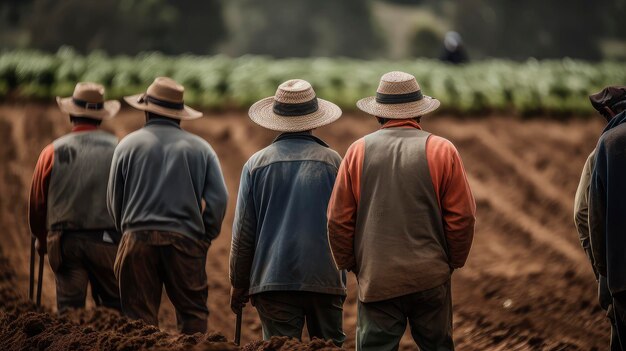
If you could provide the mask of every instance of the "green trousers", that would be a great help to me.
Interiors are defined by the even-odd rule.
[[[413,339],[421,351],[450,351],[455,349],[452,337],[452,314],[450,281],[440,286],[427,290],[382,301],[367,303],[358,302],[358,313],[356,343],[356,349],[364,351],[377,351],[398,350],[399,343],[406,329],[408,321]]]
[[[310,338],[315,337],[326,340],[332,340],[339,348],[345,340],[345,336],[342,326],[343,304],[346,296],[300,291],[273,291],[256,294],[252,296],[252,304],[258,311],[262,325],[264,339],[268,340],[273,336],[286,336],[301,339],[303,329],[305,321]]]

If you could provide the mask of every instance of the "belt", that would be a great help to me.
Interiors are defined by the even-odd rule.
[[[112,229],[106,230],[66,230],[62,231],[64,237],[69,237],[82,238],[95,241],[101,242],[105,242],[113,244],[119,244],[121,239],[121,235],[117,231]]]

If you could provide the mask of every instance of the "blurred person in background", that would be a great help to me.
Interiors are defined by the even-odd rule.
[[[441,61],[453,64],[463,64],[469,62],[469,57],[466,51],[461,37],[459,33],[452,31],[446,33],[444,40],[444,47],[443,53],[441,57]]]
[[[590,241],[589,220],[589,193],[592,170],[594,169],[596,149],[594,149],[590,154],[585,163],[575,197],[574,208],[574,221],[582,247],[591,262],[592,268],[598,282],[598,293],[600,306],[607,311],[607,316],[611,322],[611,351],[621,350],[614,319],[611,295],[608,288],[606,275],[600,275],[595,267],[593,254]],[[593,107],[605,118],[608,124],[618,114],[626,108],[626,86],[612,86],[604,89],[599,93],[591,95],[589,98]]]
[[[589,241],[591,249],[591,259],[596,272],[599,276],[599,285],[600,301],[603,308],[607,309],[609,318],[613,317],[614,328],[611,343],[611,350],[626,350],[626,235],[626,215],[626,147],[626,86],[607,88],[590,98],[593,105],[609,121],[602,134],[595,150],[595,155],[589,166],[592,170],[588,202],[589,210]],[[615,339],[615,333],[619,342]]]
[[[30,194],[29,219],[31,232],[36,238],[36,246],[41,256],[48,253],[50,266],[55,275],[57,307],[61,312],[71,308],[84,308],[89,283],[95,304],[120,310],[118,285],[113,272],[113,267],[120,237],[107,210],[106,199],[106,190],[112,157],[118,141],[115,136],[99,129],[101,122],[115,116],[121,107],[119,101],[104,101],[105,89],[101,84],[82,82],[77,84],[72,97],[63,98],[57,97],[58,107],[68,115],[73,126],[71,132],[46,146],[39,157],[33,176]]]
[[[423,94],[414,76],[403,72],[391,72],[382,76],[376,95],[358,101],[357,108],[376,117],[381,125],[381,129],[358,140],[350,146],[340,167],[328,209],[328,234],[333,256],[338,268],[355,272],[358,284],[358,313],[356,339],[357,350],[396,350],[409,322],[413,338],[420,350],[453,350],[452,325],[451,278],[453,270],[464,266],[473,240],[476,206],[460,156],[451,142],[422,130],[420,125],[421,117],[436,110],[440,104],[438,100]]]
[[[148,88],[146,93],[124,98],[130,105],[145,112],[146,122],[144,127],[126,136],[115,150],[111,167],[107,197],[109,210],[119,231],[123,234],[114,269],[119,282],[122,310],[126,316],[158,326],[158,315],[163,285],[176,311],[178,330],[184,334],[204,333],[207,329],[208,310],[207,305],[208,285],[205,267],[207,254],[211,241],[219,235],[226,208],[228,196],[218,158],[211,146],[203,139],[180,128],[180,121],[200,118],[203,114],[185,105],[183,99],[184,88],[170,78],[158,77]]]
[[[250,297],[259,314],[265,340],[275,336],[286,336],[301,339],[305,320],[309,336],[333,341],[339,347],[345,340],[342,325],[343,304],[346,294],[346,275],[344,271],[338,271],[333,263],[327,238],[326,211],[341,159],[339,155],[321,140],[312,134],[312,130],[338,120],[342,113],[339,107],[330,102],[317,98],[312,86],[304,80],[294,79],[280,84],[274,97],[268,97],[254,104],[249,111],[250,118],[259,125],[281,133],[271,145],[253,155],[245,164],[242,173],[234,222],[230,258],[230,279],[233,286],[231,304],[234,313],[239,313]]]

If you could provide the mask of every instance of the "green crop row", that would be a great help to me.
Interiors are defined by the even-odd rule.
[[[607,85],[626,84],[626,64],[614,62],[588,63],[569,59],[545,61],[529,60],[521,63],[499,60],[482,61],[463,66],[453,66],[430,60],[399,61],[367,61],[339,58],[286,59],[279,60],[256,56],[233,58],[222,56],[185,56],[170,57],[155,53],[139,55],[135,57],[113,57],[97,52],[82,57],[69,49],[62,49],[57,54],[23,51],[0,53],[0,100],[51,100],[55,96],[70,96],[77,81],[94,81],[106,85],[108,98],[116,98],[143,91],[156,76],[170,76],[186,87],[185,101],[192,106],[207,108],[246,108],[258,99],[273,95],[278,84],[292,78],[303,78],[312,83],[319,97],[331,100],[347,110],[355,109],[355,102],[360,98],[374,94],[380,77],[383,73],[394,70],[402,70],[415,75],[425,94],[437,97],[446,111],[480,113],[495,111],[513,111],[518,113],[587,114],[591,109],[587,96]]]

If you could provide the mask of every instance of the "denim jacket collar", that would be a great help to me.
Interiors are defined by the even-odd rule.
[[[325,147],[329,147],[329,145],[319,138],[313,135],[311,131],[305,131],[303,132],[286,132],[282,133],[277,137],[275,139],[272,143],[275,143],[282,140],[295,139],[310,140],[315,142]]]

